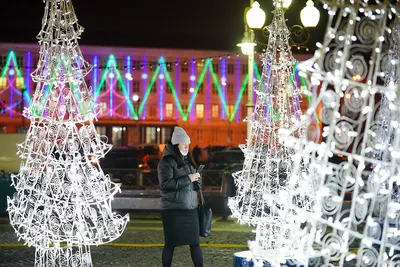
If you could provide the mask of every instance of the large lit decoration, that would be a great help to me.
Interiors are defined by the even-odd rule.
[[[292,55],[289,44],[289,31],[285,23],[284,12],[280,4],[276,2],[273,22],[267,27],[270,33],[268,45],[265,53],[261,56],[263,63],[263,73],[259,84],[255,89],[257,97],[254,113],[248,118],[251,124],[251,132],[246,146],[242,146],[245,156],[243,170],[234,174],[237,191],[237,195],[229,200],[229,206],[232,211],[232,216],[237,218],[240,223],[246,223],[256,226],[256,240],[249,245],[255,260],[260,261],[266,260],[274,265],[292,258],[299,254],[304,255],[304,251],[298,250],[304,247],[301,241],[304,241],[303,234],[300,228],[301,220],[291,208],[286,208],[285,202],[308,211],[311,207],[313,192],[313,183],[301,178],[301,173],[307,168],[298,168],[296,175],[292,175],[294,149],[282,146],[279,140],[279,131],[296,127],[296,131],[291,136],[295,138],[301,136],[303,129],[300,123],[301,112],[299,103],[300,91],[296,84],[294,69],[296,62]]]
[[[312,105],[304,117],[308,126],[301,142],[291,142],[298,150],[296,156],[309,163],[309,168],[304,177],[318,181],[314,210],[311,214],[299,209],[299,213],[304,213],[309,220],[305,229],[309,231],[308,255],[313,255],[318,251],[323,255],[325,266],[397,266],[400,262],[399,251],[400,207],[395,190],[399,177],[399,167],[400,143],[398,86],[399,72],[398,49],[399,35],[397,19],[398,10],[387,1],[336,1],[322,1],[329,14],[327,30],[323,43],[311,59],[298,67],[304,72],[299,74],[306,78],[308,85],[307,93],[312,98]],[[315,110],[323,124],[321,128],[312,121]]]
[[[38,36],[41,47],[39,61],[36,69],[32,74],[33,80],[38,84],[29,108],[24,110],[24,115],[30,119],[31,124],[24,142],[18,145],[18,154],[22,159],[20,172],[12,177],[13,183],[17,191],[12,199],[8,199],[10,221],[18,236],[30,246],[36,246],[35,267],[54,266],[92,266],[90,251],[90,245],[99,245],[114,240],[121,235],[130,217],[122,217],[111,211],[111,201],[119,189],[119,185],[112,183],[109,177],[105,175],[97,162],[111,149],[97,133],[93,122],[99,109],[93,102],[91,92],[87,86],[84,77],[91,71],[91,66],[83,59],[77,40],[84,29],[79,26],[70,0],[46,0],[42,29]]]

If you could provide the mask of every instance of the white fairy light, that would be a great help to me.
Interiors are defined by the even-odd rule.
[[[304,251],[297,250],[302,246],[301,240],[304,234],[300,230],[301,220],[293,210],[283,208],[285,202],[295,203],[296,207],[306,210],[310,208],[314,195],[313,184],[306,180],[302,179],[302,172],[307,171],[305,167],[306,161],[300,160],[303,166],[289,179],[294,163],[293,157],[294,149],[282,144],[285,140],[289,141],[291,137],[299,137],[303,130],[300,118],[302,116],[299,101],[301,92],[297,87],[293,74],[294,66],[296,62],[292,55],[289,44],[289,31],[285,23],[283,10],[276,4],[273,21],[268,27],[270,33],[268,45],[265,53],[261,57],[263,64],[263,75],[261,81],[255,89],[257,96],[254,112],[248,119],[251,123],[251,132],[246,146],[241,146],[245,156],[243,170],[234,174],[237,191],[236,197],[230,199],[229,206],[232,212],[232,216],[237,218],[239,222],[256,226],[256,239],[251,249],[256,261],[265,259],[271,263],[278,263],[286,259],[304,255]],[[291,129],[296,128],[294,132],[287,133],[284,129]]]
[[[92,67],[84,60],[77,41],[83,30],[78,24],[71,0],[45,0],[45,12],[42,28],[38,36],[40,46],[40,55],[36,69],[30,76],[38,84],[29,109],[23,114],[30,119],[31,123],[24,142],[18,145],[18,155],[22,160],[20,171],[11,178],[16,191],[12,199],[8,198],[8,210],[11,224],[19,238],[23,239],[27,245],[36,247],[35,260],[35,267],[55,266],[62,267],[82,266],[87,267],[92,265],[89,245],[98,245],[110,242],[121,235],[129,219],[128,215],[123,217],[111,211],[111,200],[120,189],[120,185],[112,183],[109,176],[104,174],[98,162],[112,147],[105,143],[97,132],[93,122],[100,108],[92,101],[91,88],[87,87],[84,77],[89,73]]]
[[[307,217],[309,227],[308,232],[315,237],[307,244],[323,254],[324,262],[337,266],[343,266],[348,262],[355,266],[395,266],[400,264],[400,254],[399,238],[394,235],[400,227],[400,211],[395,208],[400,201],[398,183],[400,163],[396,155],[400,154],[400,130],[397,126],[400,121],[400,111],[389,107],[400,107],[400,99],[397,95],[400,75],[398,64],[391,64],[399,61],[400,28],[397,7],[392,5],[387,1],[356,1],[356,6],[348,5],[345,0],[340,3],[322,0],[325,6],[334,12],[329,12],[331,25],[329,25],[323,44],[331,48],[328,52],[324,49],[319,49],[311,60],[307,61],[302,71],[308,74],[311,96],[313,110],[322,109],[321,113],[313,112],[307,113],[306,125],[311,125],[318,113],[323,129],[311,144],[308,139],[309,134],[306,130],[300,142],[303,146],[297,152],[297,158],[307,158],[311,160],[305,179],[318,181],[316,192],[315,205]],[[322,69],[312,68],[314,62],[318,62]],[[351,195],[352,202],[346,201],[345,195]],[[389,14],[394,15],[394,20],[390,19]],[[343,16],[345,7],[348,14]],[[330,175],[324,170],[331,169]],[[288,205],[294,209],[295,205]],[[298,208],[302,212],[308,212]]]

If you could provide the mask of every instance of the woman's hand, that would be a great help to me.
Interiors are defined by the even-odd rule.
[[[188,174],[189,178],[190,178],[191,182],[199,181],[200,179],[200,174],[198,173],[194,173],[192,174]]]

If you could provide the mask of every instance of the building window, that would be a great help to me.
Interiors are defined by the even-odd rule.
[[[134,80],[133,83],[132,91],[135,93],[141,92],[140,91],[140,81],[138,80]]]
[[[135,61],[132,62],[132,66],[133,70],[138,71],[141,69],[140,61],[133,60]]]
[[[241,118],[242,122],[246,117],[247,115],[247,110],[246,105],[242,105],[241,112]]]
[[[162,144],[166,144],[171,138],[172,134],[172,129],[174,128],[161,128],[161,142]]]
[[[166,84],[166,93],[168,94],[172,94],[172,90],[168,82]]]
[[[151,88],[151,93],[157,93],[157,84],[158,83],[154,82],[152,87]]]
[[[248,65],[246,64],[242,64],[241,67],[241,71],[242,75],[246,75],[248,72]]]
[[[218,129],[213,128],[212,131],[212,141],[216,142],[219,141],[219,136]]]
[[[146,129],[146,136],[145,134],[146,138],[145,143],[150,144],[155,144],[156,142],[156,127],[148,127],[144,128]]]
[[[112,127],[112,142],[113,146],[118,147],[123,146],[124,144],[124,140],[126,131],[126,127]]]
[[[227,92],[229,95],[233,95],[234,93],[234,84],[230,83],[228,83],[227,88]]]
[[[173,104],[171,103],[166,103],[165,106],[165,114],[166,118],[171,118],[173,115]]]
[[[106,127],[104,126],[96,126],[96,131],[99,135],[106,136]]]
[[[104,81],[101,86],[100,89],[100,91],[106,91],[107,88],[106,83],[105,81]]]
[[[217,73],[219,73],[219,64],[212,64],[214,72]]]
[[[17,63],[19,68],[23,67],[24,65],[24,57],[22,56],[18,56],[16,57],[17,59]]]
[[[181,85],[181,93],[184,94],[188,94],[188,82],[182,82]]]
[[[120,92],[124,91],[122,89],[122,84],[118,81],[117,80],[116,87],[116,91]]]
[[[212,114],[211,114],[213,119],[219,118],[220,114],[219,116],[219,105],[212,105]]]
[[[183,73],[187,73],[188,71],[188,65],[184,63],[182,64],[181,65],[181,72]]]
[[[0,56],[0,65],[2,66],[6,65],[7,60],[7,56],[3,55],[5,56]]]
[[[188,112],[188,105],[184,104],[185,105],[181,105],[182,111],[186,113]]]
[[[217,88],[215,84],[213,84],[211,85],[212,89],[212,94],[218,95],[216,94],[218,94],[218,92]]]
[[[228,74],[234,74],[235,68],[234,64],[228,64],[228,72],[227,70]]]
[[[232,117],[232,115],[234,111],[234,105],[227,105],[229,118],[231,115]]]
[[[205,118],[204,117],[204,104],[196,104],[196,118],[201,119]]]
[[[203,130],[202,129],[198,129],[197,132],[198,141],[202,141],[203,137]]]
[[[172,72],[173,70],[171,63],[166,63],[166,68],[168,72]]]
[[[155,70],[157,67],[158,66],[160,65],[155,61],[151,62],[150,63],[150,68],[151,70]]]
[[[5,89],[7,86],[7,78],[5,77],[0,77],[0,89]]]

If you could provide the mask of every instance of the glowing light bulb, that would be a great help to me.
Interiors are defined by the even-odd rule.
[[[129,80],[133,80],[133,78],[131,74],[132,73],[126,73],[125,76],[125,78]]]

